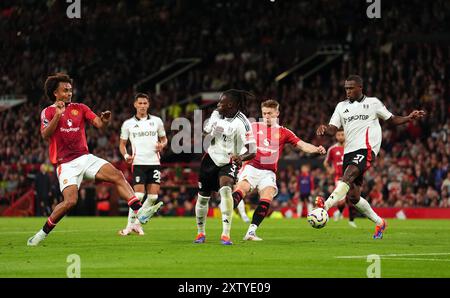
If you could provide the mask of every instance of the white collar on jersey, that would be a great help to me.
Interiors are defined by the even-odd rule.
[[[232,117],[228,118],[227,117],[223,117],[224,119],[225,120],[230,122],[232,121],[241,113],[239,109],[236,114]]]
[[[363,94],[362,93],[362,97],[358,100],[353,101],[349,100],[350,103],[359,102],[359,103],[363,102],[366,98],[367,97]]]
[[[144,118],[141,119],[136,116],[138,115],[134,115],[134,118],[138,121],[145,119],[145,120],[149,120],[150,118],[150,114],[147,114],[147,118],[146,119]]]

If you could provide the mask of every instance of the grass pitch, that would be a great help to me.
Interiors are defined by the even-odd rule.
[[[358,229],[349,227],[346,220],[335,223],[331,219],[327,226],[320,230],[312,229],[304,219],[265,219],[257,234],[263,238],[263,242],[248,242],[241,240],[248,226],[239,219],[233,219],[232,238],[234,246],[224,246],[220,244],[221,222],[216,218],[207,218],[207,243],[198,245],[192,243],[196,233],[195,218],[154,218],[144,227],[146,236],[133,235],[125,237],[118,236],[117,231],[125,225],[127,218],[107,217],[67,217],[62,220],[55,229],[39,247],[26,247],[26,240],[42,227],[46,218],[0,218],[0,277],[66,277],[66,270],[70,264],[67,260],[68,255],[75,254],[80,256],[81,277],[187,277],[204,278],[209,277],[240,278],[251,277],[260,278],[297,277],[367,277],[367,268],[372,264],[367,261],[367,255],[375,254],[380,255],[381,277],[450,277],[450,220],[390,220],[383,240],[372,240],[374,225],[366,219],[357,219]]]

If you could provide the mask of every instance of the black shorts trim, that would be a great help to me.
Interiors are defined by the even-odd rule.
[[[134,185],[143,184],[145,185],[150,184],[160,184],[161,176],[161,166],[159,165],[134,165],[132,170],[133,174],[133,187]]]
[[[216,165],[209,155],[210,154],[205,154],[202,159],[200,168],[199,179],[199,190],[201,191],[208,192],[213,191],[217,192],[220,186],[219,181],[220,177],[227,176],[233,179],[234,183],[236,183],[237,179],[238,168],[236,164],[232,163],[224,165],[220,167]]]

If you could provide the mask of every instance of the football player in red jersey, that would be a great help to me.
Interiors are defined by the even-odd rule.
[[[326,150],[321,146],[316,146],[306,142],[297,137],[292,131],[278,124],[279,110],[279,103],[275,100],[270,99],[262,102],[261,107],[263,122],[256,122],[252,124],[252,129],[257,145],[257,150],[256,157],[244,164],[239,173],[239,181],[233,193],[234,205],[235,208],[244,197],[253,189],[258,189],[260,197],[259,203],[253,215],[252,221],[243,240],[251,240],[260,241],[262,239],[256,235],[256,230],[268,213],[272,201],[278,191],[276,179],[277,164],[285,144],[290,144],[303,151],[309,153],[314,153],[325,154]]]
[[[41,134],[44,140],[49,142],[50,161],[57,167],[57,174],[61,191],[64,199],[55,208],[40,231],[28,240],[27,245],[36,246],[43,240],[63,217],[77,204],[79,187],[84,178],[113,183],[116,187],[120,196],[128,201],[129,206],[136,212],[140,221],[144,221],[151,211],[141,207],[141,202],[135,195],[133,190],[121,172],[108,162],[89,153],[85,133],[85,122],[88,121],[97,128],[102,129],[109,125],[111,117],[111,111],[106,111],[101,113],[99,118],[87,105],[72,102],[72,79],[66,74],[59,73],[47,78],[44,88],[47,98],[54,102],[51,106],[46,107],[41,114]]]
[[[337,131],[336,136],[337,143],[329,148],[325,159],[323,164],[329,174],[334,176],[335,186],[338,182],[342,177],[343,173],[343,161],[344,153],[345,135],[342,128]],[[349,209],[349,225],[355,228],[357,227],[354,221],[357,210],[347,198],[346,200],[341,200],[337,205],[338,210],[333,214],[335,221],[340,220],[343,216],[343,212],[347,202]]]

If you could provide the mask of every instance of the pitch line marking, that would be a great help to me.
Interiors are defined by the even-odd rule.
[[[429,256],[446,255],[450,255],[450,253],[412,253],[408,254],[395,254],[377,255],[380,257],[394,257],[413,256]],[[352,259],[367,258],[368,255],[364,255],[362,256],[337,256],[334,258],[343,259]],[[434,260],[438,260],[440,259],[436,259]]]
[[[429,261],[446,262],[450,262],[450,259],[437,259],[419,258],[404,258],[388,257],[384,257],[381,259],[386,260],[395,260],[418,261]]]

